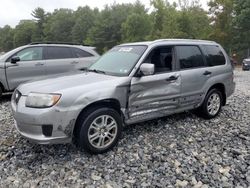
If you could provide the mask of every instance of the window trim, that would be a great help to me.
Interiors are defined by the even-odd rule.
[[[155,73],[152,75],[143,75],[146,76],[151,76],[163,74],[170,73],[178,71],[177,68],[177,58],[176,54],[175,45],[158,45],[160,46],[156,46],[152,48],[148,51],[146,56],[145,56],[141,62],[142,62],[139,66],[134,75],[132,76],[134,77],[138,77],[139,74],[140,76],[140,67],[145,61],[148,57],[150,53],[154,50],[158,48],[164,48],[171,47],[172,49],[173,60],[171,61],[173,62],[172,65],[172,69],[171,71],[167,71]]]
[[[204,52],[204,57],[206,61],[207,66],[210,67],[214,67],[223,66],[227,64],[227,57],[226,59],[225,54],[219,45],[213,44],[208,45],[210,44],[204,44],[200,46],[202,47],[201,48]],[[224,64],[218,65],[216,65],[210,66],[208,61],[207,60],[206,56],[208,56],[209,55],[206,49],[206,46],[218,47],[224,58],[224,62],[225,60]]]
[[[26,47],[19,50],[13,54],[8,58],[7,59],[5,62],[10,62],[12,57],[14,57],[20,52],[29,48],[42,48],[42,59],[38,60],[32,60],[18,61],[20,62],[24,62],[37,61],[41,61],[45,60],[45,50],[44,46],[28,46],[30,47]]]
[[[89,58],[95,56],[93,54],[87,51],[80,48],[74,47],[70,47],[71,51],[71,53],[72,53],[74,58]],[[75,51],[74,52],[75,49],[80,50],[88,54],[89,54],[89,56],[83,57],[77,57]]]
[[[174,45],[175,50],[176,54],[177,60],[176,59],[177,69],[178,71],[191,70],[203,68],[209,67],[206,60],[203,50],[201,47],[201,45],[195,44],[186,44],[188,45],[182,44],[177,44],[179,45]],[[204,64],[204,66],[195,67],[189,68],[181,69],[180,62],[180,58],[178,53],[177,52],[176,47],[178,47],[179,46],[188,46],[197,47],[201,53]]]
[[[73,53],[71,49],[71,47],[63,46],[45,46],[45,51],[44,55],[45,53],[44,58],[46,60],[52,60],[67,59],[74,59],[75,58]],[[48,48],[50,48],[51,47],[56,48],[54,47],[59,48],[69,48],[69,52],[71,53],[72,57],[68,58],[53,58],[55,59],[48,58]]]

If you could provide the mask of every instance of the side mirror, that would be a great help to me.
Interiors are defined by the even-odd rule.
[[[20,57],[16,56],[15,56],[11,58],[11,63],[14,64],[19,61],[20,61]]]
[[[149,75],[153,75],[155,71],[155,65],[150,63],[144,63],[142,64],[141,64],[140,69],[141,73],[144,73],[142,74],[146,76]]]

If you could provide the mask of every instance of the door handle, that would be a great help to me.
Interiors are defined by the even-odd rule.
[[[72,64],[78,64],[80,62],[74,61],[72,62],[70,63]]]
[[[45,64],[43,63],[39,63],[41,62],[37,63],[36,62],[35,66],[43,66]]]
[[[178,76],[170,76],[170,77],[165,80],[167,81],[174,81],[178,79]]]
[[[202,74],[206,76],[208,75],[211,75],[213,73],[209,71],[206,71]]]

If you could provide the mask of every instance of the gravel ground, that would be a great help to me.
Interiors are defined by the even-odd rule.
[[[72,145],[62,145],[42,146],[33,144],[22,138],[19,135],[13,126],[13,120],[10,110],[10,96],[5,96],[0,105],[0,187],[104,187],[108,188],[115,187],[209,187],[250,187],[250,72],[242,72],[238,70],[235,73],[235,79],[237,83],[236,93],[230,97],[220,116],[215,119],[207,121],[197,117],[189,112],[179,114],[127,127],[124,132],[118,146],[111,151],[105,154],[92,156],[84,152],[79,151]]]

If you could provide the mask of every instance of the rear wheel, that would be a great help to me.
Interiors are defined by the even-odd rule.
[[[206,96],[204,101],[201,107],[196,110],[197,114],[206,119],[210,119],[215,117],[220,113],[222,105],[222,96],[221,92],[217,89],[211,89]]]
[[[76,140],[77,144],[77,145],[91,153],[97,154],[106,152],[107,151],[111,149],[116,145],[121,134],[122,128],[122,121],[119,113],[113,109],[111,108],[103,108],[95,109],[94,108],[89,110],[87,114],[81,116],[77,124],[79,133],[75,133],[78,135]]]

